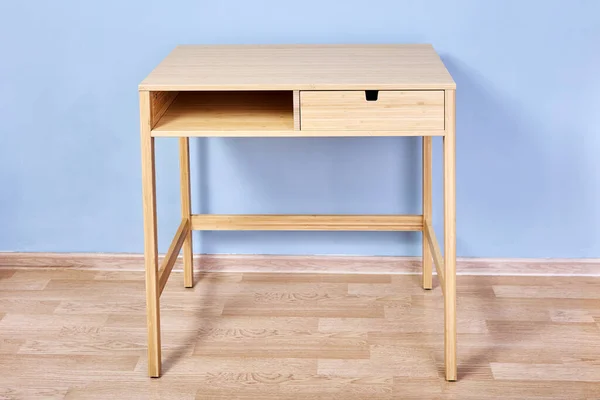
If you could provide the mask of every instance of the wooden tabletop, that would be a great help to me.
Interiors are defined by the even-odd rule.
[[[409,90],[455,89],[455,83],[432,46],[427,44],[402,44],[398,45],[188,45],[176,47],[150,74],[139,86],[139,90],[160,91],[229,90]]]

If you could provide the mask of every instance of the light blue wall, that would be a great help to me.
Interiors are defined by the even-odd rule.
[[[458,84],[457,241],[459,256],[506,257],[600,257],[600,2],[593,0],[476,0],[214,1],[171,0],[41,1],[0,1],[0,251],[112,252],[142,252],[142,228],[137,85],[177,43],[375,43],[429,42],[437,49]],[[412,138],[304,139],[213,139],[192,141],[194,212],[227,213],[418,213],[420,208],[420,140]],[[196,236],[195,251],[214,253],[420,254],[419,233],[324,233],[211,232]],[[158,141],[158,200],[160,249],[165,251],[179,220],[177,141],[164,138]],[[435,227],[441,231],[440,142],[435,141]]]

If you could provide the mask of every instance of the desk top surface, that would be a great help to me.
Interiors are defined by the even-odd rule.
[[[455,89],[455,83],[432,46],[427,44],[405,44],[401,45],[192,45],[177,46],[139,85],[140,90],[160,91],[227,90],[413,90]]]

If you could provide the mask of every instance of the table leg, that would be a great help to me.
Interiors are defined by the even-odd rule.
[[[424,221],[428,221],[431,222],[432,216],[432,138],[429,136],[424,136],[422,142],[422,169],[423,173],[422,180],[422,211]],[[424,232],[422,238],[422,284],[424,289],[432,289],[432,270],[433,266],[432,257],[429,244]]]
[[[189,137],[179,137],[180,165],[180,176],[181,198],[181,213],[183,219],[191,219],[191,201],[190,178],[189,151]],[[185,288],[189,288],[193,287],[193,258],[191,220],[190,223],[186,238],[183,244],[184,283]]]
[[[456,343],[456,216],[455,197],[456,193],[455,182],[455,90],[447,90],[445,96],[446,134],[443,139],[444,173],[444,238],[445,288],[444,303],[445,315],[445,358],[446,380],[453,381],[457,380]]]
[[[160,312],[158,277],[157,223],[156,210],[155,169],[154,139],[151,135],[150,93],[146,91],[140,91],[141,146],[142,172],[143,206],[144,232],[144,244],[146,287],[147,321],[148,333],[148,373],[150,377],[159,377],[161,372]]]

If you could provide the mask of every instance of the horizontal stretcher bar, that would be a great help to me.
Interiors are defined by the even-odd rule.
[[[306,231],[423,231],[423,215],[286,215],[229,215],[207,214],[194,214],[191,218],[191,226],[193,230],[277,230],[282,231],[286,230],[293,231],[297,230]]]
[[[346,130],[342,131],[320,130],[316,131],[302,130],[268,131],[270,130],[261,131],[253,130],[246,131],[222,130],[216,131],[182,130],[173,131],[165,130],[155,129],[151,131],[151,137],[403,137],[407,136],[411,137],[418,136],[443,136],[447,133],[443,130],[428,130],[418,131],[414,130],[408,131],[350,131]]]

